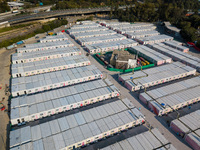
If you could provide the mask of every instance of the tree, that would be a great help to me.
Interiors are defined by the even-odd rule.
[[[6,0],[0,0],[0,12],[2,13],[3,12],[10,11],[10,7],[8,5]]]
[[[195,28],[191,27],[188,28],[186,27],[184,28],[180,31],[180,33],[184,39],[186,39],[188,41],[193,42],[197,40],[196,30],[197,31]]]

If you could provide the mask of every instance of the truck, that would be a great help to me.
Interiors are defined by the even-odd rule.
[[[53,35],[55,33],[51,32],[48,32],[48,35]]]
[[[13,10],[12,13],[18,13],[18,10]]]
[[[18,46],[14,44],[13,45],[7,46],[6,49],[9,50],[13,49],[14,48]]]
[[[23,39],[22,41],[16,42],[17,45],[20,45],[24,43]]]

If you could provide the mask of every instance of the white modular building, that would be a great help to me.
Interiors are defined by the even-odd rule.
[[[92,54],[96,53],[105,52],[111,51],[119,49],[123,49],[135,46],[139,45],[138,44],[136,41],[129,39],[124,39],[126,40],[113,41],[105,43],[99,43],[88,45],[87,43],[85,46],[87,51]]]
[[[161,34],[157,31],[153,30],[154,31],[149,31],[135,32],[127,32],[123,34],[129,38],[134,39],[144,38],[143,37],[155,36]]]
[[[69,40],[65,40],[67,41],[58,41],[54,42],[42,43],[29,44],[22,48],[18,48],[17,51],[17,53],[24,53],[29,52],[40,51],[53,49],[62,48],[71,47],[75,45]]]
[[[200,148],[200,110],[198,110],[196,111],[191,113],[174,120],[171,122],[170,126],[174,132],[184,138],[185,141],[195,150],[199,150]]]
[[[163,115],[167,114],[175,110],[177,110],[197,102],[200,101],[200,94],[197,92],[200,86],[200,77],[198,76],[193,78],[181,81],[161,87],[145,92],[140,93],[139,98],[144,104],[148,105],[149,108],[155,113],[160,116]]]
[[[58,118],[53,120],[38,124],[38,125],[22,127],[22,128],[10,131],[10,148],[16,148],[20,149],[24,147],[28,147],[41,149],[47,150],[51,149],[58,150],[71,150],[75,148],[79,148],[83,146],[86,146],[91,143],[96,142],[112,135],[118,134],[120,132],[142,124],[145,122],[145,118],[141,112],[134,106],[133,106],[129,100],[127,104],[127,99],[123,104],[122,100],[114,100],[116,101],[99,106],[95,107],[72,114]]]
[[[196,69],[199,71],[200,71],[200,59],[196,57],[189,54],[185,53],[173,48],[166,45],[162,43],[158,43],[156,44],[152,44],[146,45],[149,47],[170,57],[174,60],[177,61],[179,61]]]
[[[82,38],[78,39],[78,42],[83,46],[87,44],[89,45],[97,43],[106,43],[112,41],[117,41],[127,39],[126,37],[120,34],[116,34],[112,35],[104,36],[94,37]]]
[[[172,41],[173,39],[173,37],[167,35],[161,34],[160,35],[154,36],[145,37],[137,39],[135,40],[137,41],[141,44],[145,45],[146,44],[151,44],[163,42],[168,41]]]
[[[92,22],[94,23],[86,24],[74,25],[71,27],[69,28],[72,29],[74,30],[75,29],[80,29],[93,28],[97,28],[101,26],[102,25]]]
[[[164,149],[171,150],[176,150],[176,148],[163,136],[157,128],[155,128],[145,132],[130,137],[126,139],[115,143],[111,145],[105,147],[99,150],[166,150]]]
[[[110,23],[106,22],[101,22],[100,24],[103,26],[105,26],[109,28],[113,26],[126,25],[130,25],[130,23],[128,22],[108,22]]]
[[[120,23],[112,23],[114,24],[110,23],[106,25],[109,29],[115,30],[118,29],[122,28],[120,29],[132,29],[130,28],[134,29],[139,28],[144,28],[149,27],[147,28],[155,27],[153,24],[149,23],[137,23],[131,24],[127,22],[124,22]]]
[[[86,21],[81,21],[80,24],[85,25],[95,24],[95,22],[90,20],[84,20]]]
[[[157,65],[161,65],[166,63],[170,63],[172,62],[172,58],[169,57],[148,47],[143,45],[139,45],[139,46],[130,47],[129,50],[133,52],[135,54],[137,54],[142,57]]]
[[[68,40],[67,36],[63,34],[62,35],[48,36],[47,36],[44,38],[40,39],[40,43],[54,42],[59,41],[63,41]]]
[[[167,82],[175,80],[192,75],[195,75],[196,71],[196,69],[194,69],[188,66],[183,66],[185,67],[176,68],[176,70],[170,70],[151,75],[147,77],[142,78],[133,80],[133,82],[131,79],[127,81],[126,80],[125,86],[131,91],[135,91],[149,87],[153,86]]]
[[[156,28],[156,26],[150,25],[152,26],[138,27],[136,28],[131,26],[129,27],[125,27],[121,26],[119,27],[115,27],[115,31],[118,33],[123,34],[127,34],[127,33],[140,35],[140,31],[142,34],[142,31],[144,35],[146,33],[144,32],[149,32],[149,35],[151,33],[152,35],[154,30],[155,31]],[[154,34],[156,33],[154,31]]]
[[[78,39],[83,38],[94,37],[105,36],[117,34],[115,31],[110,30],[106,30],[104,31],[100,31],[102,32],[97,31],[93,32],[79,33],[77,33],[71,34],[72,37],[77,40]]]
[[[97,67],[93,65],[89,65],[91,66],[86,66],[75,68],[64,70],[42,74],[31,76],[16,78],[12,78],[11,83],[11,92],[13,97],[26,94],[31,94],[36,93],[47,90],[58,88],[75,84],[87,81],[98,79],[103,77],[103,75],[99,69],[97,69]]]
[[[60,31],[55,34],[57,35],[63,35],[65,34],[61,31]]]
[[[157,67],[152,68],[144,70],[145,71],[138,71],[134,73],[130,73],[119,76],[119,81],[125,82],[124,83],[124,85],[131,91],[135,91],[153,86],[167,82],[175,80],[192,75],[195,75],[197,70],[190,67],[178,62],[179,63],[174,63]]]
[[[108,79],[104,80],[98,79],[100,80],[96,80],[88,82],[82,83],[72,86],[62,88],[33,95],[18,97],[12,99],[11,108],[11,124],[14,125],[18,125],[22,124],[26,122],[34,121],[42,118],[50,116],[67,111],[74,109],[79,108],[105,100],[120,96],[119,95],[119,91]]]
[[[200,101],[200,95],[199,90],[200,92],[200,86],[196,86],[198,87],[195,87],[181,91],[178,92],[164,97],[163,98],[159,98],[155,101],[150,101],[148,106],[153,112],[159,116],[166,114],[175,110],[177,110],[184,107],[192,104],[197,103]]]
[[[87,28],[73,29],[68,29],[67,32],[68,33],[71,35],[71,34],[80,33],[92,32],[99,31],[99,32],[109,30],[108,28],[101,26],[92,28]]]
[[[174,41],[167,41],[163,43],[171,47],[181,51],[185,53],[189,51],[189,48],[181,45],[177,44],[177,42],[173,40]]]
[[[26,63],[12,64],[11,69],[11,73],[13,78],[18,77],[26,76],[30,76],[38,74],[46,73],[50,72],[63,70],[73,68],[80,67],[88,65],[90,65],[90,61],[85,56],[81,55],[74,55],[76,56],[58,58],[45,60]]]
[[[167,64],[151,68],[143,70],[144,71],[136,71],[133,73],[129,73],[121,75],[118,78],[118,80],[124,84],[125,82],[126,81],[132,79],[141,77],[150,75],[158,73],[162,71],[168,71],[166,70],[176,69],[177,67],[181,67],[185,66],[185,65],[179,62],[174,62],[170,64]]]
[[[81,52],[79,48],[78,50],[78,48],[74,46],[74,47],[61,48],[45,50],[46,51],[34,51],[27,53],[16,53],[12,54],[12,63],[14,64],[25,63],[39,61],[52,59],[57,58],[72,56],[77,55],[81,55]]]

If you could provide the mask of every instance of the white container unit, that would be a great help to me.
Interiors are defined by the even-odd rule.
[[[162,35],[153,36],[145,37],[135,40],[137,41],[141,44],[145,44],[143,45],[147,44],[151,44],[163,42],[168,41],[172,41],[173,39],[173,37],[167,35],[161,34]]]
[[[78,39],[78,42],[83,46],[87,44],[89,45],[97,43],[104,43],[112,41],[117,41],[126,39],[126,37],[122,35],[118,34],[114,34],[116,35],[103,36],[97,37],[91,37]]]
[[[60,89],[52,91],[48,91],[43,93],[41,93],[34,95],[20,97],[14,98],[12,100],[11,119],[11,123],[12,125],[16,125],[22,123],[22,124],[49,116],[63,112],[82,107],[98,102],[119,96],[119,90],[113,85],[111,85],[107,86],[106,83],[101,80],[97,80],[90,83],[85,83],[77,85],[74,87],[67,87]],[[26,113],[26,117],[24,114],[22,117],[20,112],[25,109],[26,109],[28,113]],[[88,89],[86,90],[84,89],[87,85]],[[83,92],[79,92],[80,88]],[[95,84],[99,84],[101,86],[99,86]],[[89,87],[93,85],[95,87]],[[61,95],[58,94],[63,94]]]
[[[140,149],[147,150],[153,149],[156,150],[162,150],[166,149],[171,150],[176,150],[176,148],[171,144],[170,143],[160,132],[157,128],[153,128],[155,129],[151,129],[151,131],[147,131],[130,137],[126,139],[108,146],[101,149],[99,150],[135,150],[133,149],[142,150]]]
[[[54,149],[71,150],[74,148],[79,148],[83,146],[86,146],[91,143],[96,142],[112,135],[119,133],[124,130],[143,124],[145,122],[143,114],[135,107],[133,108],[128,108],[123,104],[121,100],[116,100],[116,101],[102,105],[102,106],[95,107],[73,114],[62,117],[49,121],[45,123],[41,123],[37,125],[24,127],[10,132],[10,148],[14,147],[20,148],[29,144],[35,145],[35,142],[39,143],[39,141],[43,141],[40,144],[44,146],[44,150]],[[24,134],[30,135],[30,138],[23,138]],[[23,131],[27,131],[23,128],[28,128],[27,133],[23,133]],[[48,138],[50,141],[46,141]],[[57,142],[63,142],[60,144]]]
[[[200,85],[200,79],[199,77],[195,77],[190,79],[185,80],[175,83],[162,87],[146,92],[140,93],[139,98],[143,103],[147,105],[158,115],[163,115],[168,113],[174,110],[169,109],[168,103],[171,107],[175,109],[175,110],[180,109],[188,105],[198,102],[198,99],[197,99],[193,101],[189,101],[185,100],[184,102],[184,98],[180,97],[177,99],[177,96],[181,94],[178,94],[182,91],[186,91],[187,94],[187,90],[191,89],[195,89],[199,87]],[[170,95],[171,95],[170,97],[166,97]],[[175,96],[176,100],[174,100],[174,98]],[[178,102],[177,100],[178,100],[180,101]],[[160,110],[157,109],[159,108]],[[186,94],[182,94],[184,95]],[[162,103],[161,101],[162,99]]]
[[[128,49],[133,52],[134,52],[134,53],[139,55],[152,62],[157,65],[161,65],[165,63],[171,63],[172,61],[173,60],[169,57],[164,55],[163,54],[156,51],[146,46],[141,45],[139,46],[135,46]]]
[[[105,26],[109,28],[113,26],[126,25],[128,24],[129,25],[131,24],[128,22],[108,22],[110,23],[106,22],[101,22],[100,24],[103,26]]]
[[[132,79],[144,77],[146,77],[146,76],[158,73],[160,73],[160,72],[174,69],[185,66],[185,65],[179,62],[174,62],[170,64],[167,64],[151,68],[143,70],[144,71],[139,70],[141,71],[137,71],[133,73],[130,73],[124,74],[118,77],[118,80],[121,82],[125,83],[125,81]]]
[[[79,33],[77,33],[71,34],[72,37],[77,40],[77,39],[90,37],[94,37],[105,36],[117,34],[117,33],[111,30],[106,30],[104,31],[100,31],[102,32],[97,31],[93,32]]]
[[[150,36],[155,36],[161,34],[157,31],[145,31],[141,32],[135,32],[137,33],[131,32],[125,32],[127,33],[123,34],[129,38],[133,39],[137,39]]]
[[[84,25],[88,25],[95,24],[95,22],[90,20],[84,20],[86,21],[81,21],[80,24]]]
[[[28,53],[16,53],[12,54],[12,63],[14,64],[25,63],[39,61],[52,59],[57,58],[72,56],[77,55],[81,55],[81,52],[79,48],[78,50],[78,48],[74,46],[74,47],[61,48],[53,49],[42,51],[36,51]]]
[[[151,44],[147,45],[147,46],[152,48],[157,51],[162,53],[170,57],[172,57],[173,60],[179,61],[196,69],[199,71],[200,71],[200,59],[196,57],[183,52],[177,50],[166,45],[162,43],[158,43],[153,45]]]
[[[124,26],[120,27],[116,27],[115,30],[117,33],[124,34],[130,33],[135,34],[139,34],[140,36],[140,32],[141,33],[145,34],[145,32],[151,32],[151,35],[154,30],[155,32],[156,26],[151,25],[153,26],[143,27],[138,27],[136,28],[131,26],[129,27],[122,27]]]
[[[60,31],[55,34],[57,35],[64,35],[64,33]]]
[[[122,49],[135,46],[139,44],[136,41],[128,39],[124,39],[126,40],[113,41],[105,43],[99,43],[88,45],[87,44],[85,45],[86,49],[89,53],[95,53],[104,52],[116,50],[118,49]]]
[[[42,43],[29,44],[22,48],[18,48],[17,51],[17,53],[24,53],[29,52],[40,51],[54,49],[60,48],[71,47],[75,45],[69,40],[65,40],[67,41],[58,41],[54,42]]]
[[[122,29],[127,29],[134,28],[132,29],[137,28],[143,28],[148,27],[149,28],[155,25],[148,23],[138,23],[132,24],[128,23],[124,22],[126,23],[122,23],[114,24],[116,23],[112,24],[108,24],[107,26],[108,28],[113,30],[121,28]]]
[[[184,138],[185,141],[195,150],[199,150],[200,148],[200,115],[200,110],[198,110],[196,111],[181,117],[172,121],[170,125],[171,129],[175,131],[174,132]]]
[[[189,51],[189,48],[178,44],[177,45],[177,41],[176,43],[173,39],[173,41],[168,41],[163,43],[171,47],[181,51],[185,53]]]
[[[80,33],[92,32],[99,31],[99,32],[109,30],[108,28],[100,26],[100,27],[93,28],[89,28],[75,29],[68,29],[67,32],[68,33],[71,35],[71,34]]]
[[[81,55],[76,55],[74,56],[68,57],[56,58],[51,60],[39,61],[26,63],[16,64],[12,64],[11,70],[13,79],[14,78],[17,77],[26,76],[30,76],[38,74],[46,73],[49,72],[63,70],[78,67],[89,65],[90,65],[90,62],[85,56]]]
[[[98,28],[100,25],[96,23],[93,23],[89,24],[84,24],[78,25],[74,25],[71,27],[69,28],[72,29],[78,29],[91,28]]]
[[[192,75],[195,75],[196,71],[196,69],[194,69],[188,66],[183,66],[185,67],[182,67],[170,70],[165,71],[150,75],[148,77],[144,77],[137,79],[131,79],[125,82],[125,86],[131,91],[135,91],[146,88],[160,84],[171,81],[185,77]]]
[[[196,72],[196,70],[179,62],[174,62],[176,63],[168,64],[164,65],[148,69],[147,69],[143,71],[137,71],[134,73],[130,73],[122,75],[118,77],[118,80],[124,83],[127,88],[131,91],[139,90],[145,88],[143,87],[148,87],[171,81],[177,79],[185,77],[190,75],[194,75]]]
[[[173,120],[170,125],[171,129],[175,131],[174,132],[178,133],[178,135],[181,135],[183,137],[187,135],[185,134],[189,134],[189,133],[194,131],[200,128],[200,121],[199,123],[200,117],[200,110],[197,110],[197,111],[189,113],[189,114],[183,116],[178,119]]]
[[[199,95],[200,86],[199,86],[192,88],[182,91],[172,94],[168,96],[162,97],[164,98],[159,98],[155,101],[150,101],[148,105],[149,108],[154,111],[154,113],[158,115],[158,116],[162,116],[163,115],[174,111],[189,105],[200,101],[200,93]]]
[[[200,148],[200,129],[199,129],[195,130],[195,131],[190,133],[185,136],[185,141],[195,150],[199,150]]]
[[[59,41],[63,41],[68,40],[67,36],[63,34],[63,35],[50,36],[46,36],[45,38],[40,39],[40,43],[54,42]]]
[[[12,82],[11,91],[13,97],[26,94],[31,94],[43,91],[57,88],[75,84],[91,80],[96,80],[94,79],[102,78],[103,76],[99,69],[98,69],[93,65],[89,65],[91,66],[87,66],[75,68],[53,72],[31,76],[25,77],[16,78],[12,78]]]

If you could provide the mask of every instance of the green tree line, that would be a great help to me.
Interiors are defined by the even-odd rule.
[[[120,21],[137,22],[147,22],[166,21],[170,21],[170,23],[176,26],[181,29],[180,33],[184,39],[191,42],[198,41],[199,44],[200,42],[200,38],[198,33],[197,35],[197,29],[200,28],[200,17],[198,14],[198,10],[200,7],[198,0],[146,0],[145,3],[137,3],[137,2],[133,4],[134,6],[127,7],[126,10],[119,9],[118,5],[112,6],[111,13],[110,11],[111,16],[120,20]],[[190,16],[186,16],[186,12],[190,11],[194,12],[194,14]]]

